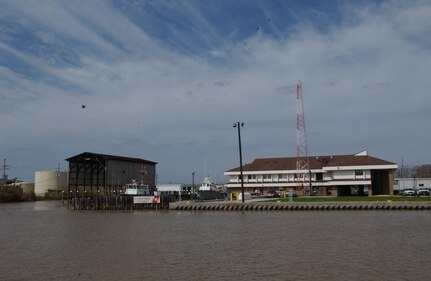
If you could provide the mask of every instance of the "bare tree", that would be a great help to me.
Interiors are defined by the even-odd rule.
[[[431,164],[422,164],[424,165],[415,166],[413,169],[413,177],[420,178],[431,178]]]
[[[413,169],[411,167],[407,166],[402,166],[396,170],[394,174],[395,177],[398,178],[406,178],[413,177]]]

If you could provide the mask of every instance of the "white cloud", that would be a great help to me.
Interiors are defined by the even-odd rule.
[[[306,120],[311,154],[326,154],[354,153],[367,147],[371,153],[393,162],[408,154],[418,163],[427,161],[423,152],[430,140],[428,105],[431,101],[429,76],[431,65],[429,38],[431,27],[426,19],[431,17],[431,6],[421,2],[407,7],[394,2],[360,8],[347,6],[349,17],[333,24],[325,31],[316,30],[310,24],[298,25],[295,32],[283,38],[258,33],[238,43],[223,37],[215,26],[196,8],[187,4],[176,6],[183,17],[190,16],[186,30],[195,34],[199,45],[208,49],[195,55],[177,50],[169,51],[162,40],[151,36],[123,13],[104,2],[78,2],[76,6],[66,2],[43,2],[37,7],[31,7],[20,1],[2,3],[9,14],[17,14],[23,28],[33,32],[45,45],[74,43],[66,49],[77,56],[79,63],[54,65],[45,57],[38,57],[24,48],[13,45],[9,37],[0,41],[0,47],[14,57],[25,62],[51,78],[43,79],[19,74],[7,66],[0,67],[1,96],[8,101],[0,115],[9,134],[0,138],[5,145],[0,150],[8,158],[19,157],[17,151],[36,146],[45,153],[56,145],[53,162],[83,151],[91,151],[140,157],[159,162],[160,180],[187,181],[191,171],[202,170],[204,159],[220,173],[237,165],[236,132],[230,127],[233,122],[244,121],[244,154],[247,162],[259,157],[294,156],[296,120],[294,86],[298,79],[303,81]],[[188,47],[195,44],[181,32],[174,33],[175,40]],[[39,151],[26,151],[36,158],[40,156]],[[282,33],[282,28],[271,22],[278,34]],[[409,145],[414,135],[415,146]],[[10,141],[21,136],[20,141]]]

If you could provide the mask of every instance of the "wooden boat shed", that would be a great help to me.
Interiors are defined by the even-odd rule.
[[[69,163],[69,171],[67,196],[80,196],[103,195],[121,195],[124,191],[124,185],[130,183],[134,180],[151,186],[155,186],[156,162],[143,159],[94,153],[89,152],[85,152],[66,159]]]

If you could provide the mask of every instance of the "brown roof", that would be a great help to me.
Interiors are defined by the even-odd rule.
[[[85,152],[80,154],[79,154],[66,159],[66,161],[75,160],[81,158],[87,158],[96,157],[104,159],[113,160],[125,161],[134,162],[139,162],[157,164],[156,162],[151,161],[143,159],[137,158],[128,157],[111,155],[105,154],[93,153],[89,152]]]
[[[324,167],[345,166],[357,166],[380,165],[396,165],[395,163],[389,162],[381,159],[366,155],[361,156],[349,155],[337,155],[333,156],[309,156],[310,169],[320,169]],[[243,165],[243,171],[249,171],[292,170],[296,170],[296,157],[287,157],[283,158],[261,158],[255,159],[252,163]],[[229,172],[239,171],[241,167],[237,167],[226,171]]]

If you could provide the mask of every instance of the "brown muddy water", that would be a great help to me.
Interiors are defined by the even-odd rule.
[[[0,204],[0,280],[431,280],[431,211],[295,211],[244,211],[168,211],[106,212],[68,210],[56,201]]]

